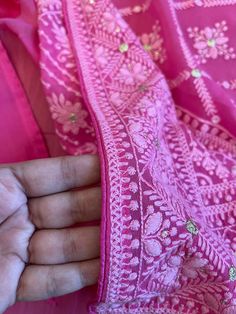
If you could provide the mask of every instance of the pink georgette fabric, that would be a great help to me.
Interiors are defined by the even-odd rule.
[[[65,153],[76,155],[99,152],[102,168],[103,208],[101,243],[101,270],[97,296],[94,300],[90,288],[86,293],[93,303],[90,307],[90,313],[142,313],[195,314],[216,313],[231,314],[236,313],[235,285],[236,281],[236,107],[236,47],[235,26],[236,0],[131,0],[127,1],[113,0],[38,0],[31,4],[32,13],[27,15],[26,1],[21,2],[21,14],[13,18],[2,16],[2,25],[11,29],[25,45],[41,72],[40,77],[46,99],[38,104],[42,108],[48,105],[54,125],[54,143],[58,140]],[[8,60],[5,49],[1,46],[1,83],[4,88],[0,92],[2,117],[0,141],[7,141],[8,157],[3,149],[1,161],[29,159],[45,156],[52,142],[46,137],[41,110],[31,109]],[[48,308],[48,313],[80,313],[79,294],[71,295],[69,309]],[[30,313],[37,313],[37,308],[30,304]],[[20,27],[27,26],[24,37]],[[40,303],[42,309],[47,309],[47,303]],[[14,308],[8,313],[19,313]],[[10,134],[20,134],[16,139]]]

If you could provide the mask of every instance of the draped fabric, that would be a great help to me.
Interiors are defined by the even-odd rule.
[[[7,17],[14,17],[14,18],[20,15],[20,5],[19,1],[9,1],[7,2],[3,0],[1,0],[0,3],[0,18]]]
[[[97,299],[88,288],[86,296],[91,297],[90,313],[142,313],[195,314],[216,313],[231,314],[236,313],[235,283],[236,279],[236,127],[236,51],[235,22],[236,0],[124,0],[36,0],[32,11],[28,36],[18,35],[39,68],[45,105],[50,110],[55,136],[65,153],[76,155],[92,153],[98,153],[101,161],[103,198],[101,242],[101,267]],[[25,130],[31,135],[32,142],[22,133],[23,144],[18,145],[24,150],[27,146],[34,146],[35,136],[42,141],[45,136],[42,125],[40,129],[39,117],[34,110],[30,118],[24,115],[8,117],[9,128]],[[0,66],[4,67],[3,85],[11,70],[2,46]],[[20,99],[13,90],[10,95],[15,97],[19,111],[31,106]],[[8,115],[7,99],[5,89],[0,92],[2,110]],[[13,18],[6,20],[3,15],[2,23],[16,33]],[[4,123],[1,127],[1,141],[8,136]],[[69,313],[82,313],[77,305]],[[16,126],[24,121],[29,121],[24,128]],[[79,293],[72,296],[71,303],[73,298],[79,298]],[[37,158],[30,155],[24,159]],[[21,21],[21,14],[15,21]],[[59,313],[50,309],[49,313]],[[30,313],[34,313],[33,304]]]

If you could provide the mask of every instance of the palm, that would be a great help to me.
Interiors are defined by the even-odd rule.
[[[83,156],[81,157],[68,157],[33,161],[0,167],[0,314],[4,312],[7,308],[18,300],[26,301],[39,300],[61,295],[75,291],[85,286],[96,283],[99,270],[99,226],[80,227],[74,228],[70,226],[80,222],[100,219],[100,187],[88,187],[100,181],[99,160],[94,156]],[[75,190],[75,188],[82,188],[82,190]]]
[[[7,307],[15,302],[16,298],[16,293],[20,278],[25,266],[28,261],[28,247],[29,241],[34,231],[34,227],[29,218],[27,203],[27,199],[19,184],[13,174],[9,171],[4,169],[0,169],[0,189],[1,193],[0,204],[0,263],[0,291],[1,299],[5,301],[0,303],[0,312],[4,311]]]

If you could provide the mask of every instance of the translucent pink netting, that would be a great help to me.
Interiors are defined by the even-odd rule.
[[[235,19],[236,1],[232,0],[137,1],[79,0],[63,1],[57,0],[37,1],[37,29],[40,51],[38,56],[41,72],[41,79],[57,135],[64,150],[69,154],[99,153],[102,166],[103,200],[101,271],[97,300],[90,308],[91,313],[189,313],[193,314],[216,313],[231,314],[236,313],[235,285],[236,277],[236,229],[236,156],[235,125],[236,115],[235,94],[236,88],[235,65],[236,54]]]

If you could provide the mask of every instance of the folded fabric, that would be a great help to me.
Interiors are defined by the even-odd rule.
[[[0,0],[0,18],[7,17],[12,17],[14,18],[20,15],[20,5],[19,0],[10,0],[6,1],[4,0]]]

